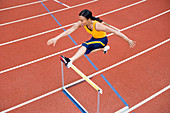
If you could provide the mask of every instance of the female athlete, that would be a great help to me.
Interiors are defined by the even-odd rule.
[[[110,48],[108,45],[107,47],[108,39],[106,35],[106,31],[108,33],[113,33],[124,39],[129,45],[132,49],[136,44],[136,42],[131,40],[119,31],[113,29],[103,24],[103,20],[101,20],[98,18],[92,16],[92,12],[86,9],[84,10],[82,10],[79,14],[79,21],[76,23],[70,28],[54,38],[48,40],[47,45],[49,45],[53,44],[54,47],[56,43],[60,38],[61,38],[66,36],[70,34],[76,30],[81,27],[84,27],[88,33],[92,34],[92,38],[84,43],[83,43],[81,47],[73,57],[69,58],[65,57],[61,55],[60,59],[64,62],[67,68],[70,68],[73,62],[74,61],[80,57],[85,54],[87,54],[101,50],[105,53],[107,53],[107,52]]]

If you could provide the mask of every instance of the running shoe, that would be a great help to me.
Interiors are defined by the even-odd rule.
[[[60,60],[64,63],[67,68],[70,68],[72,64],[72,62],[70,58],[65,57],[61,55],[60,58]]]
[[[107,53],[110,48],[110,46],[105,46],[103,52],[105,55]]]

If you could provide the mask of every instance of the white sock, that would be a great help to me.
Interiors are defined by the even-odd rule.
[[[67,65],[67,68],[70,68],[73,62],[74,61],[70,58],[69,57],[70,61]]]
[[[103,51],[106,52],[110,49],[110,46],[105,46]]]

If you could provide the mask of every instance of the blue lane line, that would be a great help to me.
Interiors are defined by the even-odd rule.
[[[58,3],[63,4],[62,2],[58,2]]]
[[[102,77],[111,88],[116,94],[120,99],[126,106],[129,106],[119,94],[113,87],[106,79],[103,74],[102,76],[101,74]],[[87,55],[84,55],[92,65],[97,71],[98,69],[94,64],[89,58]],[[51,14],[50,14],[55,20],[59,25],[60,26],[62,26],[55,17]],[[68,35],[70,39],[74,42],[75,45],[77,45],[77,44],[74,40],[70,35]],[[41,4],[45,7],[48,12],[50,12],[46,6],[41,2]],[[66,30],[64,29],[63,29],[64,31]],[[39,0],[39,1],[40,1],[41,0]]]
[[[129,106],[125,101],[119,94],[115,89],[114,87],[113,89],[113,87],[109,82],[104,76],[104,75],[101,74],[102,77],[111,88],[121,100],[125,105],[126,106],[128,106],[129,108]]]
[[[50,14],[53,18],[58,24],[60,27],[62,26],[54,16],[53,14]],[[74,40],[70,35],[68,35],[71,40],[72,40],[75,45],[77,45],[77,44]],[[41,3],[45,8],[48,12],[50,12],[48,8],[44,5],[45,4],[41,2]],[[64,29],[63,27],[63,31],[67,31]],[[41,0],[39,0],[39,1],[40,1]]]
[[[97,71],[98,69],[94,64],[89,58],[87,55],[84,55],[92,65]]]
[[[125,105],[126,106],[128,106],[129,108],[129,106],[125,101],[115,89],[104,76],[102,73],[101,76],[110,87],[116,94]],[[98,69],[94,64],[88,57],[86,54],[85,56],[88,60],[93,66],[97,71]]]
[[[84,111],[80,105],[68,94],[64,89],[63,92],[72,102],[73,102],[82,113],[86,113],[86,111]]]
[[[110,87],[116,94],[125,105],[126,106],[128,106],[129,108],[129,106],[125,101],[115,89],[104,76],[102,73],[101,76]],[[94,64],[88,57],[86,54],[85,56],[88,60],[93,66],[97,71],[98,69]]]

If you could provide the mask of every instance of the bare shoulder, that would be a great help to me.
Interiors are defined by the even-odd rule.
[[[100,27],[104,26],[104,24],[99,22],[96,22],[96,27]]]
[[[107,28],[106,27],[103,23],[97,22],[95,25],[96,30],[99,31],[103,31]]]

